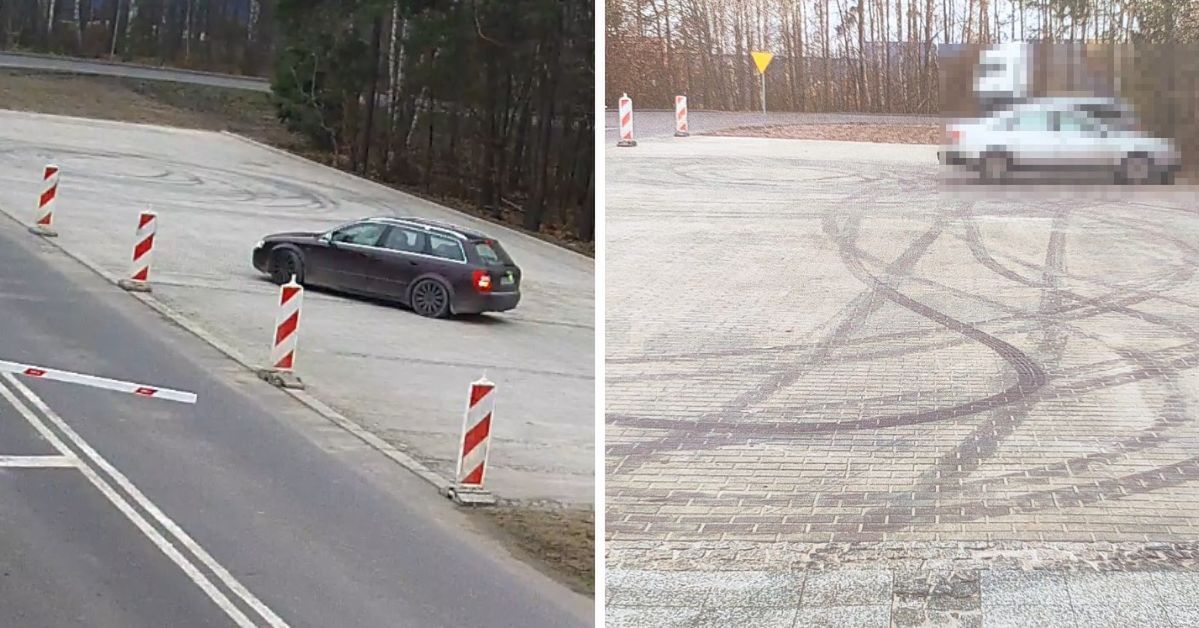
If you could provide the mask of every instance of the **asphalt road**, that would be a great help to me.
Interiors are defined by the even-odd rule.
[[[263,92],[270,92],[270,85],[267,79],[200,72],[169,68],[158,68],[147,66],[22,53],[0,52],[0,67],[45,71],[124,77],[132,79],[166,81]]]
[[[0,221],[0,359],[196,392],[199,402],[191,405],[0,373],[0,626],[185,626],[264,625],[325,626],[590,626],[591,603],[510,557],[423,484],[347,434],[323,421],[44,243],[7,218]]]

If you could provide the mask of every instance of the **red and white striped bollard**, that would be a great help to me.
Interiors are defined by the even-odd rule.
[[[674,135],[676,137],[689,137],[689,128],[687,120],[687,97],[682,95],[675,96],[675,106],[676,128]]]
[[[618,102],[619,127],[620,137],[617,147],[633,147],[637,145],[636,141],[633,138],[633,113],[632,100],[624,93]]]
[[[43,178],[43,190],[40,194],[34,224],[28,229],[33,233],[47,237],[54,237],[58,235],[52,228],[54,207],[56,203],[59,174],[59,166],[53,164],[49,164],[44,167]]]
[[[259,377],[278,387],[287,388],[303,389],[304,385],[294,373],[299,328],[304,290],[293,275],[289,282],[280,286],[279,301],[269,367],[258,371]]]
[[[303,287],[299,285],[293,275],[289,282],[281,286],[279,308],[275,328],[275,333],[271,356],[272,369],[282,371],[294,371],[295,357],[298,341],[298,333],[303,297]]]
[[[149,280],[151,263],[157,226],[157,214],[152,211],[144,211],[139,214],[138,225],[135,235],[129,278],[120,280],[117,285],[128,291],[147,292],[151,291]]]
[[[464,415],[463,434],[458,454],[456,477],[456,488],[458,492],[482,492],[489,452],[492,419],[494,411],[495,385],[484,377],[470,384],[467,407]]]

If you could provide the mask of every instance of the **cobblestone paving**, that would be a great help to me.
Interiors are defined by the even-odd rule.
[[[696,137],[643,142],[638,148],[607,151],[607,534],[610,577],[660,570],[782,570],[811,577],[822,566],[853,563],[891,576],[887,620],[909,625],[978,621],[992,563],[961,567],[981,555],[1018,555],[1036,547],[1035,568],[1053,570],[1100,564],[1107,572],[1174,569],[1190,557],[1188,542],[1199,538],[1199,428],[1195,425],[1199,356],[1199,227],[1195,188],[1086,185],[950,186],[939,180],[931,147]],[[852,604],[860,619],[814,617],[795,625],[872,625],[866,604]],[[931,582],[956,602],[922,606],[914,592]],[[609,612],[610,620],[644,622],[648,616],[617,603]],[[689,621],[712,623],[703,602]],[[763,615],[762,625],[788,621],[785,612]],[[1110,560],[1149,552],[1156,560]]]

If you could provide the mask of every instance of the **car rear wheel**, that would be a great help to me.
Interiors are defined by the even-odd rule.
[[[998,181],[1006,178],[1010,168],[1010,163],[1008,158],[1004,155],[991,154],[983,157],[980,166],[980,174],[983,180],[992,181]]]
[[[413,286],[411,294],[410,304],[413,310],[419,315],[432,318],[443,318],[450,312],[449,292],[443,284],[433,279],[424,279]]]
[[[294,276],[298,283],[303,283],[303,262],[296,252],[288,250],[280,250],[272,253],[270,260],[269,272],[273,282],[280,285],[285,284]]]
[[[1141,155],[1130,155],[1123,160],[1120,172],[1121,183],[1137,185],[1149,182],[1152,176],[1153,165],[1151,161],[1148,157]]]

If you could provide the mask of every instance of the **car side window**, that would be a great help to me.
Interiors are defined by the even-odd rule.
[[[460,242],[455,239],[434,234],[429,234],[430,253],[434,256],[455,261],[466,262],[465,255]]]
[[[1049,117],[1046,112],[1022,112],[1016,119],[1015,128],[1020,131],[1031,132],[1046,131],[1050,131]]]
[[[1058,130],[1065,133],[1079,134],[1086,133],[1097,133],[1098,129],[1092,120],[1084,114],[1079,112],[1063,112],[1059,114],[1059,121]]]
[[[420,232],[398,227],[392,227],[384,240],[383,245],[385,248],[397,251],[409,253],[425,253],[425,234]]]
[[[349,226],[334,233],[332,237],[332,241],[343,243],[367,246],[376,246],[384,229],[384,225],[377,223],[361,223]]]

